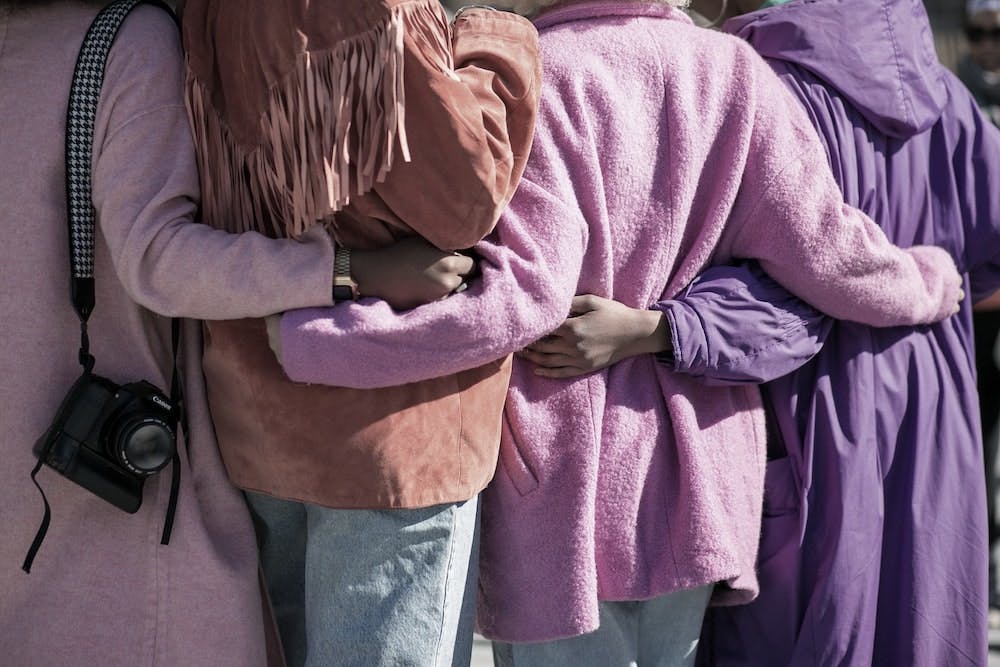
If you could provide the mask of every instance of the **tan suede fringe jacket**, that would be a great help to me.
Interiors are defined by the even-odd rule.
[[[339,245],[369,249],[417,233],[443,249],[469,248],[491,231],[516,187],[529,152],[540,87],[540,65],[536,31],[529,22],[513,14],[477,9],[464,12],[451,27],[437,0],[187,0],[182,14],[188,63],[187,97],[199,157],[206,223],[233,231],[255,230],[273,236],[297,236],[317,222],[325,223]],[[470,499],[488,483],[495,469],[503,404],[510,372],[509,359],[426,382],[369,390],[296,384],[287,379],[268,346],[263,320],[215,321],[207,325],[204,367],[221,450],[232,482],[242,488],[335,508],[409,508]]]

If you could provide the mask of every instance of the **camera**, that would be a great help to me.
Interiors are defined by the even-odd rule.
[[[107,379],[86,371],[74,384],[65,397],[51,425],[34,446],[34,453],[43,462],[67,478],[128,513],[135,513],[141,505],[143,481],[164,467],[173,459],[176,449],[177,409],[165,395],[149,382],[141,381],[120,386]]]

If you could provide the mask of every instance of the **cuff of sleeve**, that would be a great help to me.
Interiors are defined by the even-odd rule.
[[[955,313],[959,293],[963,286],[963,278],[958,274],[955,262],[949,253],[940,247],[932,246],[913,246],[908,251],[917,264],[919,270],[933,297],[938,297],[937,307],[930,316],[922,319],[918,323],[933,323],[944,319]]]
[[[313,379],[308,372],[309,367],[308,360],[312,355],[307,350],[308,345],[299,326],[315,317],[314,309],[302,309],[283,313],[280,319],[279,331],[282,367],[287,377],[294,382],[310,383]]]
[[[658,361],[666,365],[675,371],[683,373],[692,373],[691,360],[697,358],[697,354],[692,353],[692,344],[699,345],[697,341],[701,326],[697,316],[694,311],[679,301],[667,300],[654,305],[653,308],[661,311],[664,315],[670,330],[672,350],[655,355]],[[704,335],[700,344],[704,344]]]

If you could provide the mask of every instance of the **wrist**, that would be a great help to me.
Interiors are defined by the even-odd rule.
[[[628,347],[628,356],[636,356],[642,354],[657,354],[672,351],[672,346],[669,325],[663,313],[658,310],[635,310],[633,326],[634,337],[633,341]]]
[[[335,252],[334,270],[332,292],[334,302],[351,301],[356,300],[358,296],[358,284],[353,277],[352,254],[351,249],[337,246]]]

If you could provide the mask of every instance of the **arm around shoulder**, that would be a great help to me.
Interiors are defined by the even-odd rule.
[[[830,316],[874,326],[914,325],[936,322],[956,311],[962,282],[952,258],[940,248],[898,249],[869,217],[844,203],[842,193],[834,179],[821,144],[803,109],[770,71],[761,70],[757,92],[757,108],[741,190],[731,218],[736,222],[727,243],[732,256],[759,260],[763,269],[791,292]]]
[[[259,234],[233,235],[195,222],[200,194],[190,128],[182,96],[183,58],[175,24],[163,10],[141,6],[125,21],[109,59],[96,127],[93,166],[93,198],[100,226],[119,279],[134,301],[162,315],[219,319],[258,316],[296,307],[330,304],[333,244],[319,228],[299,241],[269,239]]]

